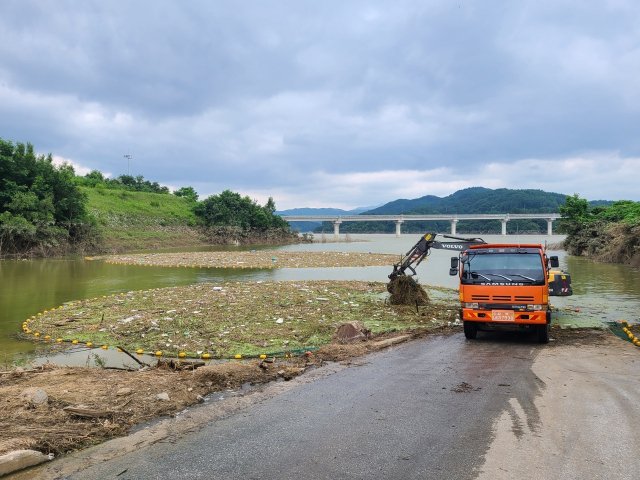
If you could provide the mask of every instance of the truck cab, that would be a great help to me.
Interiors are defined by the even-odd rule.
[[[544,247],[538,244],[483,244],[469,247],[457,257],[452,258],[450,274],[459,276],[460,318],[463,323],[466,339],[475,339],[479,330],[506,330],[535,332],[540,343],[549,343],[551,312],[549,306],[550,285],[549,280],[550,268],[558,268],[558,257],[547,258]]]

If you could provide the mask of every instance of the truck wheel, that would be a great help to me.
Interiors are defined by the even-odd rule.
[[[542,343],[544,344],[549,343],[550,335],[550,324],[548,323],[546,324],[537,326],[537,335],[538,343]]]
[[[468,321],[464,321],[463,324],[463,328],[466,340],[467,339],[475,339],[477,335],[477,325],[473,322]]]

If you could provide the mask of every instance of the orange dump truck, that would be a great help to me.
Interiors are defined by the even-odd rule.
[[[548,343],[550,331],[551,313],[549,302],[549,295],[572,295],[570,275],[549,269],[559,267],[558,256],[547,257],[545,250],[540,244],[481,244],[468,246],[458,257],[452,257],[450,275],[458,275],[460,280],[459,292],[461,305],[460,318],[463,323],[464,332],[466,339],[475,339],[479,330],[518,330],[535,332],[540,343]]]

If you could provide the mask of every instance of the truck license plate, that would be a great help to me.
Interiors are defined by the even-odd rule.
[[[492,310],[492,320],[496,322],[514,322],[515,318],[514,311],[510,310]]]

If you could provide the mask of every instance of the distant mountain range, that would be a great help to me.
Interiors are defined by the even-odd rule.
[[[319,216],[332,215],[355,215],[380,207],[380,205],[376,206],[360,207],[350,210],[346,210],[334,208],[297,208],[280,211],[276,211],[275,213],[280,216],[287,215],[298,216],[315,215]]]
[[[402,214],[406,215],[431,214],[544,213],[557,213],[559,207],[564,205],[567,195],[531,189],[492,189],[481,187],[470,187],[444,197],[429,195],[415,199],[398,199],[378,207],[364,207],[348,211],[339,209],[323,208],[297,208],[275,213],[282,215],[354,215],[358,214],[375,215],[387,215]],[[366,233],[392,233],[395,229],[393,222],[347,222],[340,226],[341,232]],[[546,221],[510,221],[508,227],[523,231],[546,230]],[[496,220],[496,225],[487,227],[487,222],[480,224],[475,221],[462,222],[458,224],[458,232],[488,228],[500,230],[500,223]],[[317,222],[291,222],[293,227],[302,232],[317,229],[321,225]],[[406,222],[402,229],[422,231],[427,227],[427,222]],[[610,205],[611,201],[598,200],[589,202],[591,206]],[[448,222],[442,222],[442,225],[431,225],[431,228],[444,231],[448,226]],[[322,227],[328,232],[334,230],[330,223]]]
[[[279,211],[274,212],[278,215],[283,216],[304,216],[308,215],[317,216],[340,215],[357,215],[380,206],[369,206],[367,207],[360,207],[350,210],[346,210],[334,208],[297,208]],[[292,230],[296,229],[301,232],[307,232],[312,231],[316,228],[321,226],[323,222],[289,222]]]

